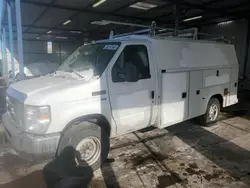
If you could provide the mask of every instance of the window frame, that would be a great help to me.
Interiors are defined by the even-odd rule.
[[[123,48],[117,57],[113,65],[112,66],[110,74],[111,72],[111,79],[113,83],[122,83],[126,82],[125,80],[121,81],[115,81],[113,78],[113,70],[118,61],[120,57],[124,52],[127,47],[134,46],[140,46],[145,48],[146,52],[146,53],[148,64],[149,77],[145,78],[139,78],[138,82],[140,80],[152,79],[150,78],[152,78],[151,71],[150,59],[148,46],[145,44],[127,44],[123,46]],[[125,63],[124,64],[125,66]]]

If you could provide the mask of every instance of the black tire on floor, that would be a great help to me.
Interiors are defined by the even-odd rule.
[[[211,124],[217,121],[219,116],[220,112],[221,105],[218,99],[216,98],[211,98],[209,102],[208,103],[206,113],[198,118],[199,124],[202,126],[206,126]],[[217,107],[218,111],[218,112],[215,118],[212,121],[209,117],[209,111],[211,107],[211,106],[215,105]]]
[[[71,126],[71,128],[69,129],[62,135],[57,152],[57,157],[61,154],[64,149],[71,146],[76,149],[77,145],[85,138],[89,137],[93,137],[99,140],[100,142],[101,153],[99,157],[94,164],[90,165],[93,171],[95,171],[101,167],[102,163],[106,160],[109,150],[109,137],[107,133],[103,128],[96,124],[91,122],[85,121],[79,124]],[[80,166],[89,166],[86,162],[81,162],[83,163],[79,163]]]

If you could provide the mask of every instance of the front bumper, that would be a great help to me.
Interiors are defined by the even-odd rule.
[[[42,161],[51,159],[55,157],[58,145],[60,138],[60,133],[51,134],[39,135],[32,134],[21,131],[15,124],[15,123],[7,112],[3,116],[3,122],[5,130],[5,134],[8,140],[11,144],[14,149],[19,155],[21,157],[29,160],[36,161]]]

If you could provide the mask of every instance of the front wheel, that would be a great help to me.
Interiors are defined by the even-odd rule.
[[[109,150],[109,137],[105,130],[98,125],[94,123],[86,121],[77,125],[73,125],[69,130],[64,133],[60,142],[58,150],[58,155],[66,148],[70,146],[74,148],[76,152],[75,153],[75,159],[77,164],[84,167],[87,166],[91,167],[93,171],[99,169],[101,165],[107,157]]]
[[[208,103],[206,113],[200,117],[199,118],[199,123],[203,126],[204,126],[208,125],[217,121],[220,113],[220,108],[221,106],[219,100],[216,98],[211,98],[209,102]]]

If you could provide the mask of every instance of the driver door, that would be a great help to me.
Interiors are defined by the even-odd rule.
[[[150,66],[150,61],[152,58],[149,54],[149,44],[144,44],[136,45],[134,44],[125,46],[119,56],[113,64],[109,69],[108,73],[108,77],[110,100],[112,112],[113,117],[117,125],[117,133],[120,134],[140,129],[151,125],[153,104],[155,103],[155,99],[154,95],[155,91],[155,86],[153,76],[152,70],[153,70]],[[126,72],[130,72],[125,69],[127,64],[132,64],[136,69],[137,76],[136,80],[130,81],[126,81]]]

